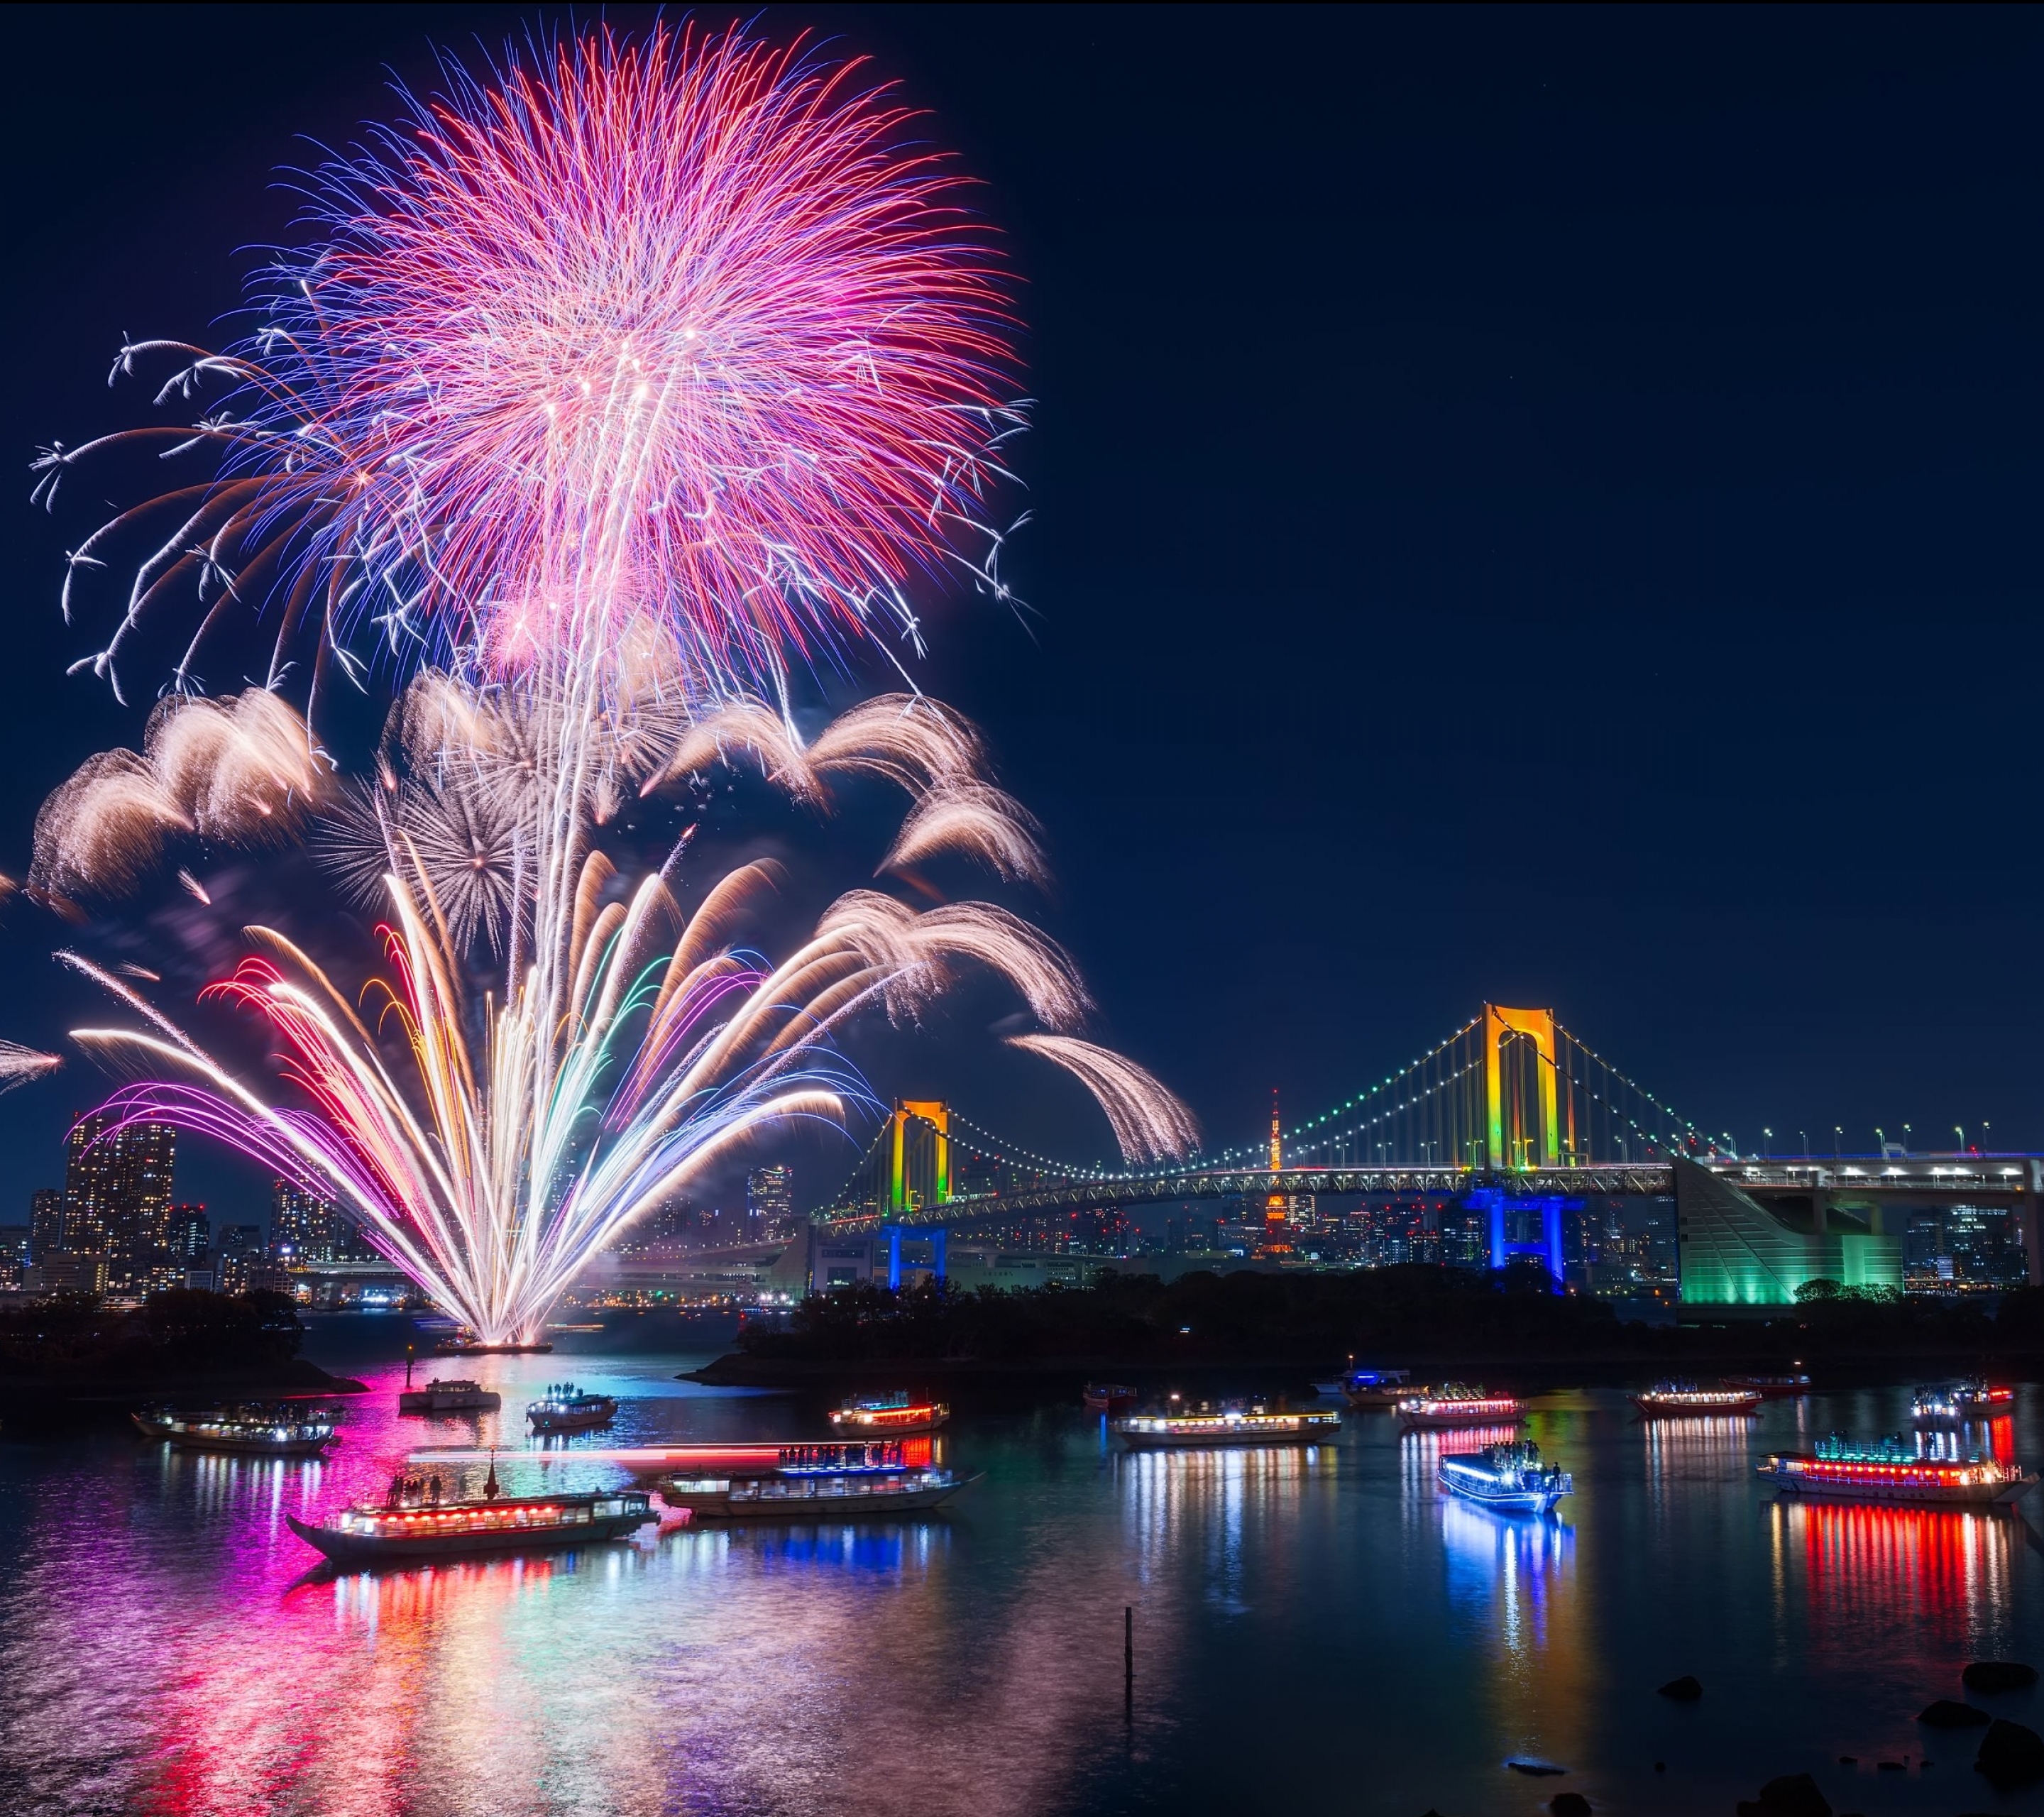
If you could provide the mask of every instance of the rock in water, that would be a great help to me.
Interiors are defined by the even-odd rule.
[[[2037,1683],[2038,1677],[2037,1668],[2026,1663],[2008,1661],[1981,1661],[1968,1664],[1961,1675],[1966,1688],[1977,1692],[1991,1692],[2024,1688]]]
[[[1698,1700],[1703,1696],[1703,1686],[1694,1676],[1685,1675],[1658,1687],[1658,1695],[1676,1700],[1689,1701]]]
[[[1832,1817],[1832,1808],[1811,1775],[1805,1773],[1780,1777],[1765,1784],[1757,1800],[1740,1800],[1737,1807],[1739,1817]]]
[[[1940,1699],[1928,1705],[1917,1717],[1918,1723],[1936,1728],[1953,1729],[1986,1726],[1993,1719],[1988,1713],[1963,1702]]]
[[[2044,1778],[2044,1736],[2023,1725],[1998,1719],[1992,1722],[1981,1742],[1975,1765],[1999,1790],[2029,1784]]]
[[[1587,1798],[1580,1792],[1566,1791],[1558,1794],[1549,1804],[1547,1808],[1552,1817],[1592,1817],[1592,1807]]]

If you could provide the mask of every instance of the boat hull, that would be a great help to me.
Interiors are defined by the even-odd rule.
[[[1949,1485],[1927,1483],[1835,1482],[1809,1480],[1800,1475],[1769,1475],[1781,1499],[1868,1502],[1923,1507],[1972,1508],[2012,1505],[2034,1487],[2034,1477],[2004,1482]]]
[[[1130,1450],[1261,1447],[1331,1443],[1339,1435],[1339,1416],[1328,1415],[1297,1427],[1244,1428],[1239,1427],[1177,1431],[1131,1431],[1125,1423],[1116,1422],[1116,1435]]]
[[[486,1391],[472,1395],[437,1396],[423,1390],[401,1392],[398,1399],[399,1412],[406,1415],[440,1415],[499,1411],[502,1402],[499,1393]]]
[[[1411,1390],[1406,1388],[1354,1387],[1344,1385],[1340,1390],[1350,1406],[1361,1411],[1388,1411],[1394,1408],[1400,1400],[1408,1397]]]
[[[1437,1430],[1488,1427],[1509,1427],[1517,1424],[1523,1416],[1516,1406],[1508,1411],[1469,1412],[1445,1409],[1420,1410],[1400,1409],[1400,1426],[1408,1430]]]
[[[553,1550],[622,1538],[655,1518],[647,1512],[635,1512],[613,1518],[553,1527],[509,1529],[404,1537],[348,1534],[310,1525],[287,1513],[286,1522],[296,1535],[336,1564],[401,1563],[468,1555]]]
[[[279,1440],[198,1434],[171,1429],[134,1416],[134,1423],[144,1436],[168,1442],[175,1448],[236,1455],[275,1458],[311,1458],[321,1456],[337,1441],[338,1435],[299,1439]]]
[[[545,1415],[528,1414],[530,1424],[535,1435],[555,1435],[592,1431],[611,1424],[616,1418],[616,1408],[601,1411],[569,1414]]]
[[[432,1354],[437,1356],[551,1354],[555,1347],[550,1341],[525,1343],[480,1343],[455,1339],[444,1339],[434,1344]]]
[[[942,1484],[922,1485],[902,1490],[733,1497],[730,1492],[664,1490],[663,1498],[670,1507],[686,1510],[693,1521],[793,1521],[884,1518],[931,1512],[979,1479],[977,1473]]]
[[[904,1421],[892,1421],[880,1417],[869,1418],[834,1413],[831,1416],[833,1438],[844,1439],[878,1439],[931,1434],[947,1424],[948,1412],[940,1412]]]
[[[1446,1475],[1439,1477],[1442,1487],[1461,1500],[1504,1513],[1531,1515],[1550,1514],[1566,1492],[1499,1491],[1486,1492]]]
[[[1758,1391],[1749,1391],[1707,1401],[1676,1401],[1647,1394],[1638,1394],[1627,1396],[1644,1418],[1667,1419],[1745,1416],[1757,1412],[1763,1397]]]

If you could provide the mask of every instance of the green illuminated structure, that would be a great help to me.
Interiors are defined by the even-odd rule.
[[[1846,1287],[1902,1288],[1902,1240],[1877,1232],[1841,1211],[1777,1214],[1721,1177],[1689,1161],[1674,1160],[1681,1302],[1685,1304],[1750,1305],[1793,1304],[1798,1287],[1813,1279],[1830,1278]]]

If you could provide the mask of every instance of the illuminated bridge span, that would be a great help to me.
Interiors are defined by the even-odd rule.
[[[1901,1284],[1900,1207],[1956,1202],[2013,1207],[2032,1281],[2044,1280],[2043,1157],[1977,1155],[1855,1157],[1799,1163],[1740,1157],[1730,1135],[1710,1134],[1679,1115],[1562,1027],[1550,1012],[1490,1006],[1420,1057],[1326,1113],[1285,1130],[1274,1115],[1268,1135],[1251,1146],[1147,1169],[1119,1169],[1061,1162],[1006,1142],[938,1101],[901,1102],[816,1230],[836,1238],[888,1233],[897,1276],[901,1237],[1091,1209],[1221,1200],[1278,1209],[1311,1194],[1464,1198],[1491,1209],[1494,1262],[1515,1252],[1538,1255],[1559,1274],[1561,1208],[1589,1198],[1646,1195],[1675,1198],[1685,1300],[1776,1304],[1818,1275],[1854,1285]]]

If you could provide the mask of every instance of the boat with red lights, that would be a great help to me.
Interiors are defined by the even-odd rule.
[[[371,1564],[406,1562],[482,1553],[544,1550],[621,1538],[656,1518],[647,1492],[633,1489],[509,1497],[497,1494],[494,1466],[482,1498],[445,1502],[438,1497],[438,1479],[399,1478],[382,1508],[349,1507],[318,1526],[286,1514],[286,1523],[298,1536],[336,1564]]]
[[[245,1404],[198,1412],[181,1412],[165,1408],[148,1409],[131,1416],[136,1426],[146,1437],[166,1441],[175,1447],[246,1455],[286,1458],[319,1458],[338,1440],[337,1416],[332,1410],[320,1407],[282,1403]]]
[[[1723,1378],[1727,1388],[1756,1390],[1765,1400],[1807,1395],[1812,1389],[1812,1379],[1807,1373],[1785,1374],[1733,1374]]]
[[[768,1472],[669,1477],[662,1485],[663,1500],[669,1508],[683,1510],[694,1520],[867,1519],[930,1512],[978,1480],[982,1473],[964,1475],[945,1467],[907,1462],[901,1445],[888,1441],[784,1446],[777,1467]]]
[[[1919,1388],[1913,1396],[1911,1417],[1914,1423],[1956,1424],[1993,1418],[2012,1411],[2013,1392],[2009,1387],[1992,1387],[1982,1377],[1970,1377],[1958,1381]]]
[[[527,1417],[535,1434],[555,1435],[590,1431],[612,1423],[620,1404],[614,1396],[583,1392],[571,1381],[549,1385],[542,1399],[527,1404]]]
[[[1139,1397],[1139,1391],[1132,1385],[1107,1383],[1087,1383],[1082,1394],[1083,1404],[1090,1410],[1112,1414],[1134,1406]]]
[[[1758,1389],[1726,1385],[1715,1389],[1703,1389],[1692,1381],[1672,1380],[1658,1382],[1653,1389],[1627,1396],[1644,1417],[1654,1418],[1748,1416],[1757,1412],[1764,1396]]]
[[[1758,1474],[1776,1483],[1781,1496],[1937,1505],[1985,1506],[2011,1504],[2035,1485],[2036,1476],[2024,1473],[2018,1465],[1974,1454],[1963,1459],[1927,1457],[1897,1436],[1857,1444],[1836,1434],[1818,1442],[1814,1453],[1779,1453],[1764,1458],[1757,1466]]]
[[[1203,1403],[1199,1409],[1133,1414],[1114,1419],[1112,1430],[1130,1450],[1256,1446],[1327,1442],[1339,1435],[1340,1414],[1333,1409],[1273,1412],[1262,1406],[1211,1408]]]
[[[849,1397],[829,1416],[832,1427],[845,1438],[868,1435],[905,1435],[936,1431],[948,1421],[948,1405],[899,1391],[882,1396]]]
[[[1488,1394],[1481,1388],[1450,1383],[1435,1390],[1424,1390],[1398,1399],[1394,1405],[1403,1427],[1408,1430],[1515,1423],[1521,1416],[1521,1402],[1512,1396]]]

